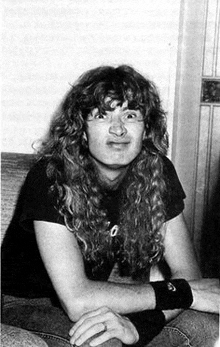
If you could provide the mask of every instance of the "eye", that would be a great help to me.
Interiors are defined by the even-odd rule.
[[[95,114],[93,118],[96,119],[101,119],[99,120],[106,119],[106,115],[100,113],[96,113],[98,114]]]
[[[124,117],[125,121],[129,122],[133,122],[136,121],[137,118],[137,114],[134,112],[129,112],[125,114],[124,113]]]
[[[138,116],[134,113],[129,113],[124,116],[128,119],[133,119],[137,117]]]
[[[105,121],[107,117],[105,114],[99,113],[98,111],[96,112],[91,112],[88,116],[87,120],[90,121]]]
[[[143,120],[143,117],[141,113],[136,111],[131,110],[127,112],[123,115],[123,117],[124,121],[130,123],[136,123]]]

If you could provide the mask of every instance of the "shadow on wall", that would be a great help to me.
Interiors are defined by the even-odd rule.
[[[202,270],[204,277],[209,277],[220,278],[220,169],[219,171],[219,175],[217,183],[216,188],[212,197],[210,205],[207,209],[207,212],[205,216],[204,221],[202,232],[201,249],[201,260]]]

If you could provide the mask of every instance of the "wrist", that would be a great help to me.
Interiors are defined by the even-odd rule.
[[[186,309],[192,305],[193,301],[193,297],[191,288],[188,282],[184,279],[173,279],[168,281],[164,281],[150,282],[150,285],[154,288],[156,302],[155,309],[160,310]]]
[[[162,311],[152,310],[144,310],[146,311],[142,311],[128,314],[127,317],[135,328],[138,334],[138,339],[135,344],[135,347],[141,347],[146,345],[157,335],[158,335],[163,328],[166,323],[164,314]]]

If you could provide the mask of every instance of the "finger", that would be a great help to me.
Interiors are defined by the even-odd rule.
[[[86,330],[80,335],[78,337],[74,336],[71,337],[70,342],[71,344],[75,344],[75,345],[79,346],[94,336],[98,334],[106,331],[104,326],[103,323],[99,323],[94,325],[93,326]]]
[[[88,312],[81,316],[81,317],[74,325],[71,330],[73,330],[73,331],[79,327],[84,321],[99,314],[100,314],[101,309],[100,311],[100,309],[96,310],[95,310]]]
[[[103,327],[103,323],[105,320],[105,315],[95,315],[97,316],[90,317],[84,320],[81,324],[82,325],[76,326],[78,327],[71,331],[72,335],[71,335],[75,340],[87,330],[89,329],[96,324],[97,324],[102,323],[102,328]]]
[[[89,343],[89,344],[91,347],[95,347],[107,341],[108,341],[113,338],[117,336],[114,336],[113,332],[108,330],[108,331],[105,332],[99,336],[93,339]]]
[[[106,312],[106,308],[105,307],[101,307],[103,308],[100,308],[96,310],[91,311],[83,315],[73,326],[70,330],[69,333],[70,336],[72,336],[75,332],[84,322],[90,318],[97,316],[105,312]]]
[[[103,331],[107,323],[107,313],[103,314],[100,314],[89,318],[84,321],[74,332],[71,337],[73,342],[75,341],[86,332],[90,329],[97,325],[101,326],[101,331]],[[105,325],[104,323],[105,321]],[[99,331],[100,333],[100,330]]]

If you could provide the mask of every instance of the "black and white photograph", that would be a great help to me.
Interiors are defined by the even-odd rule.
[[[220,0],[2,0],[1,9],[1,264],[1,347],[220,347],[219,331],[220,293]]]

